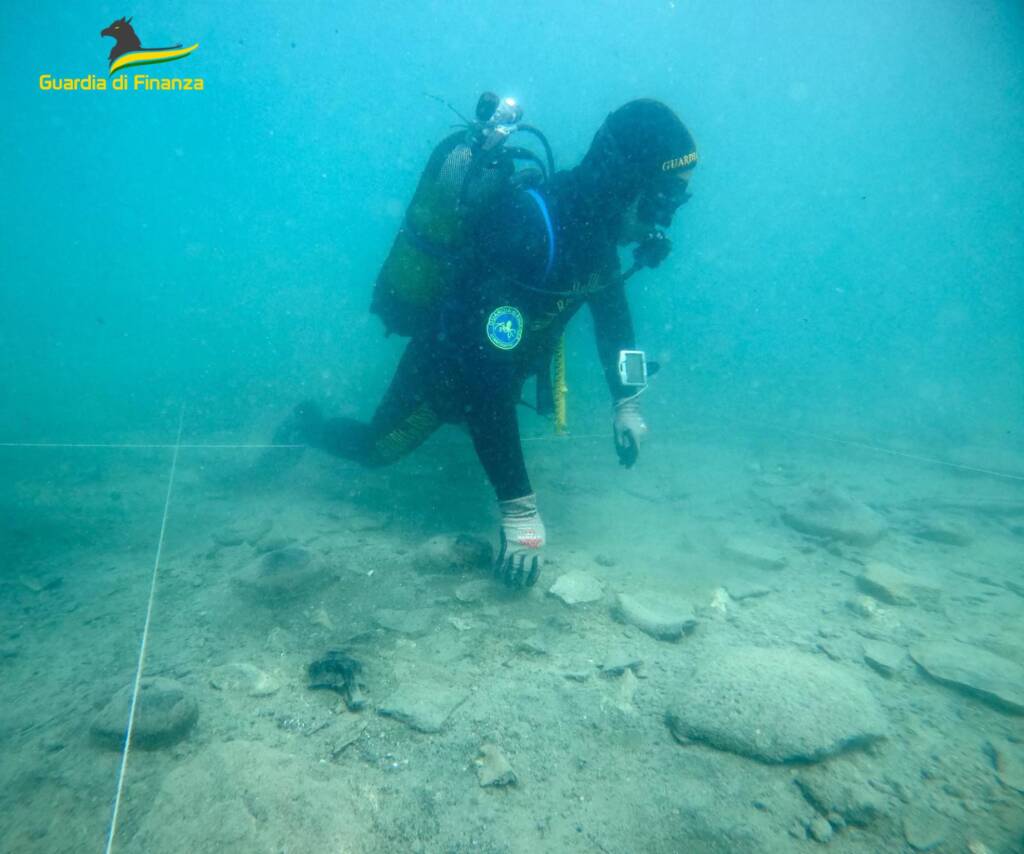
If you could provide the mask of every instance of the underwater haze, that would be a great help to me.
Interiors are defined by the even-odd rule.
[[[0,143],[0,686],[0,849],[7,851],[684,852],[1021,852],[1024,840],[1024,5],[1006,0],[517,2],[144,2],[134,7],[45,1],[5,8]],[[509,592],[490,575],[499,522],[493,494],[464,431],[448,426],[397,466],[370,471],[307,449],[266,447],[297,402],[317,400],[328,414],[369,420],[406,346],[369,311],[373,285],[431,152],[459,120],[486,90],[515,98],[552,144],[559,170],[577,165],[609,112],[639,96],[663,100],[687,123],[701,152],[688,203],[673,220],[670,257],[626,286],[639,345],[661,367],[642,397],[650,435],[631,471],[616,464],[608,396],[587,311],[566,331],[568,434],[521,406],[526,459],[548,531],[547,564],[535,589]],[[104,28],[126,15],[145,46],[199,45],[188,57],[123,71],[127,79],[202,78],[202,91],[112,90]],[[140,685],[135,739],[122,762],[132,689]],[[89,91],[43,89],[42,76],[89,81]]]
[[[242,430],[259,414],[304,394],[372,405],[391,369],[396,350],[367,311],[372,284],[429,152],[455,118],[423,93],[439,94],[467,113],[484,88],[514,95],[553,142],[560,166],[576,164],[606,114],[632,96],[659,97],[676,109],[696,135],[702,158],[690,203],[673,234],[678,247],[665,270],[636,281],[635,314],[643,345],[670,361],[665,402],[687,396],[687,410],[755,411],[768,418],[954,444],[979,436],[1018,443],[1024,393],[1021,346],[1022,52],[1022,11],[1014,3],[677,3],[494,7],[469,4],[388,3],[371,12],[356,5],[146,4],[136,20],[159,40],[193,39],[201,49],[170,72],[204,76],[203,93],[45,93],[33,86],[36,76],[101,74],[110,41],[97,33],[120,10],[16,5],[5,28],[4,228],[4,417],[22,437],[79,439],[105,432],[167,432],[166,406],[201,400],[206,426]],[[24,40],[46,20],[46,44]]]

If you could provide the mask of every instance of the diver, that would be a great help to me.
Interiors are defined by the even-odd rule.
[[[586,303],[594,318],[597,348],[611,396],[614,445],[623,466],[633,466],[648,429],[639,408],[648,368],[637,346],[624,286],[627,278],[642,267],[657,268],[672,248],[664,232],[689,196],[688,187],[698,157],[690,132],[671,109],[657,100],[633,100],[607,116],[578,167],[556,173],[545,141],[552,175],[533,168],[515,172],[509,158],[522,155],[505,144],[522,116],[517,104],[486,93],[477,106],[477,120],[435,149],[375,288],[373,308],[389,328],[411,336],[393,378],[369,423],[343,418],[325,418],[314,403],[301,403],[277,433],[276,441],[300,442],[369,467],[387,465],[417,448],[443,423],[464,423],[496,495],[501,517],[496,573],[513,586],[534,585],[541,570],[546,533],[524,462],[516,410],[526,379],[543,376],[568,321]],[[634,264],[624,275],[616,247],[633,245]]]

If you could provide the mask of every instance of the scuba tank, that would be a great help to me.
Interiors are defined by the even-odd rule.
[[[435,147],[425,167],[403,221],[375,283],[370,311],[380,316],[385,325],[385,334],[414,335],[432,328],[463,264],[473,215],[486,207],[501,191],[513,186],[538,186],[554,173],[553,154],[542,132],[522,122],[522,108],[513,100],[487,92],[479,97],[473,122],[462,117],[465,124]],[[544,160],[529,149],[508,144],[509,137],[522,131],[535,137],[544,148]],[[519,162],[526,162],[532,165],[519,169]]]

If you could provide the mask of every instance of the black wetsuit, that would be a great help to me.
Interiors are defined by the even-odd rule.
[[[572,172],[559,174],[538,197],[525,190],[511,191],[481,215],[474,228],[473,255],[452,296],[442,308],[433,332],[411,338],[388,390],[368,425],[343,418],[325,422],[321,447],[331,452],[372,466],[390,463],[422,444],[444,422],[465,422],[480,460],[500,501],[532,493],[522,454],[516,409],[525,379],[546,367],[566,324],[585,302],[594,317],[599,355],[614,399],[628,395],[617,376],[618,350],[634,348],[633,329],[620,271],[615,239],[617,224],[598,201],[582,194]],[[518,341],[514,329],[502,340],[488,320],[506,308],[523,318]]]

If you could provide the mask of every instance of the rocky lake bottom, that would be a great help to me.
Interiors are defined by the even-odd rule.
[[[535,589],[511,592],[490,576],[497,521],[493,500],[467,445],[455,434],[391,469],[367,473],[315,454],[189,448],[178,458],[115,848],[141,852],[814,852],[1018,852],[1024,850],[1024,490],[1022,480],[780,435],[697,432],[656,446],[633,472],[620,472],[605,441],[529,443],[527,456],[549,533],[548,562]],[[0,745],[0,850],[24,852],[103,850],[169,478],[170,450],[99,450],[6,449],[4,560],[0,573]]]

